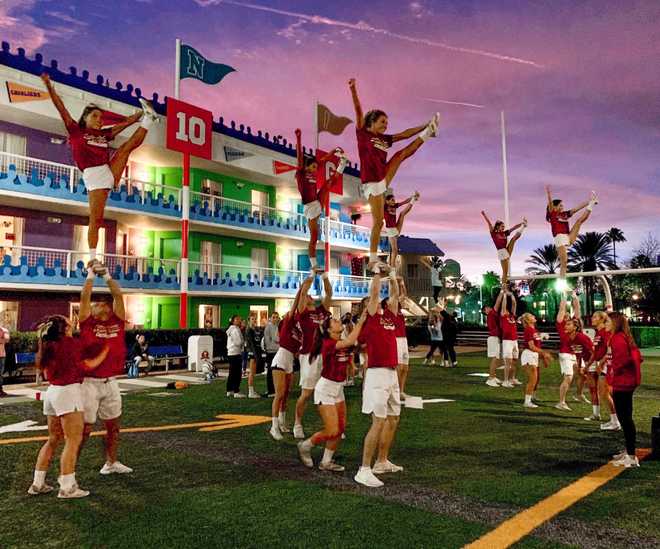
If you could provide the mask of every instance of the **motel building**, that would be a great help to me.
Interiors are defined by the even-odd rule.
[[[60,314],[76,319],[86,262],[88,201],[80,173],[73,164],[65,129],[39,77],[46,67],[74,120],[92,102],[111,114],[130,115],[138,108],[139,89],[73,68],[59,68],[56,61],[44,61],[38,53],[33,59],[3,42],[0,57],[0,320],[12,330],[32,330],[36,321],[47,314]],[[222,118],[214,112],[211,160],[191,158],[190,192],[188,327],[225,327],[232,315],[256,312],[262,325],[271,311],[286,312],[310,265],[306,250],[308,230],[294,178],[295,147],[285,140]],[[149,133],[145,142],[132,156],[120,186],[109,194],[98,254],[124,289],[129,326],[148,329],[179,327],[181,254],[182,154],[166,149],[165,99],[153,94],[153,105],[163,119]],[[368,294],[368,279],[364,277],[364,256],[368,254],[369,228],[355,223],[358,201],[359,171],[354,163],[343,174],[343,195],[331,195],[330,219],[323,219],[322,236],[329,234],[331,253],[329,272],[339,315]],[[119,147],[135,127],[129,128],[112,144]],[[324,265],[323,240],[318,245],[318,264]],[[97,293],[108,292],[103,280],[96,280]]]

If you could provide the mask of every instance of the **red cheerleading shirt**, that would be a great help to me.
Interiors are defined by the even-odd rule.
[[[499,314],[494,308],[487,315],[487,325],[489,333],[489,336],[500,337]]]
[[[632,356],[632,349],[626,337],[621,331],[612,335],[609,342],[609,346],[611,351],[611,362],[608,371],[614,391],[633,391],[639,384],[640,380],[640,376]]]
[[[514,316],[508,313],[503,314],[505,315],[501,315],[501,326],[502,340],[517,341],[517,329],[516,320]]]
[[[607,353],[607,349],[611,335],[611,333],[605,329],[599,329],[596,333],[594,340],[594,347],[593,360],[598,362],[604,358]]]
[[[298,321],[295,314],[288,313],[281,321],[278,328],[280,346],[293,354],[299,353],[302,341],[302,335]]]
[[[585,333],[581,332],[577,332],[575,336],[571,342],[571,351],[575,354],[577,358],[581,358],[584,362],[590,357],[593,352],[593,344],[591,340]]]
[[[570,229],[568,221],[572,214],[570,211],[549,211],[547,218],[551,225],[552,235],[556,236],[560,234],[570,234]]]
[[[384,209],[384,216],[385,226],[388,228],[397,228],[397,221],[396,210],[402,205],[399,203],[395,203],[392,207],[385,204]]]
[[[297,169],[295,176],[298,188],[303,204],[307,204],[317,200],[317,178],[315,173],[310,174],[304,169]]]
[[[406,332],[405,317],[401,311],[399,310],[396,316],[395,323],[395,336],[398,338],[406,338],[407,336]]]
[[[323,340],[321,352],[322,358],[322,367],[321,376],[326,379],[337,382],[344,382],[347,377],[347,369],[352,357],[352,351],[348,348],[338,349],[336,348],[338,341],[331,338]]]
[[[71,337],[65,337],[55,342],[45,342],[41,360],[41,366],[46,372],[46,376],[51,385],[60,386],[82,383],[85,374],[81,358],[82,350],[81,342]]]
[[[78,168],[83,171],[87,168],[108,164],[110,160],[110,148],[109,144],[112,139],[110,129],[103,129],[99,130],[90,128],[81,128],[75,121],[66,127],[69,134],[69,141],[71,148],[73,158]]]
[[[368,368],[377,367],[385,367],[396,369],[398,362],[398,356],[396,338],[396,317],[390,310],[385,309],[382,314],[377,313],[373,315],[369,315],[364,325],[360,335],[361,342],[365,342],[367,347],[368,363]]]
[[[85,347],[89,347],[95,344],[107,344],[109,348],[109,352],[105,360],[96,368],[86,373],[86,377],[106,378],[120,375],[124,373],[124,365],[126,356],[125,333],[125,321],[119,318],[116,314],[112,313],[108,319],[104,321],[99,320],[91,316],[80,323],[80,331]]]
[[[322,305],[320,305],[313,309],[308,309],[298,314],[298,321],[302,334],[302,346],[300,350],[300,354],[307,354],[311,352],[318,332],[318,328],[330,314],[328,310]]]
[[[560,340],[560,344],[559,353],[565,353],[572,354],[571,341],[567,334],[565,329],[565,325],[566,321],[556,322],[556,326],[559,336]]]
[[[496,249],[506,249],[508,242],[508,237],[511,231],[507,230],[505,231],[491,231],[490,234],[493,241],[495,245]]]
[[[535,327],[531,326],[527,326],[524,330],[523,338],[524,340],[523,347],[531,351],[530,342],[532,341],[537,349],[542,349],[542,342],[541,335]]]
[[[382,181],[385,177],[386,173],[387,157],[387,150],[392,146],[393,140],[393,136],[388,134],[377,134],[369,131],[363,128],[357,128],[356,131],[360,165],[361,179],[362,183],[374,183]]]

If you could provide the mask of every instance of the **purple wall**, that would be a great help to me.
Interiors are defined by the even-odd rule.
[[[0,131],[27,137],[27,156],[45,160],[67,164],[73,164],[69,146],[66,140],[61,144],[54,144],[50,142],[51,137],[63,138],[63,135],[53,134],[6,122],[0,120]],[[62,130],[64,133],[64,126]]]
[[[45,211],[33,210],[0,205],[0,215],[21,217],[25,219],[23,238],[23,245],[28,246],[67,249],[71,249],[73,244],[74,225],[87,225],[89,220],[85,217],[62,214],[55,214]],[[106,252],[111,254],[116,252],[116,222],[112,220],[105,220],[104,225],[106,229]],[[54,224],[47,221],[48,216],[57,217],[63,220],[61,224]]]

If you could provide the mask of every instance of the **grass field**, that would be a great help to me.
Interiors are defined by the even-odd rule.
[[[452,403],[426,404],[424,410],[404,410],[391,460],[406,467],[402,474],[382,476],[387,486],[372,491],[353,483],[369,419],[360,414],[360,388],[347,388],[348,434],[336,457],[348,470],[340,475],[305,469],[299,462],[292,436],[277,444],[268,437],[268,424],[211,432],[185,430],[127,434],[122,437],[121,460],[136,469],[133,475],[102,477],[97,473],[102,463],[100,438],[93,438],[84,451],[78,469],[79,483],[93,494],[84,500],[60,501],[53,494],[34,498],[26,496],[39,443],[0,446],[0,547],[371,547],[463,547],[505,520],[607,462],[609,456],[622,448],[622,434],[601,432],[597,425],[583,420],[591,412],[589,404],[575,404],[573,412],[561,412],[553,408],[557,396],[558,366],[542,371],[541,408],[530,411],[522,409],[522,390],[493,389],[468,373],[485,371],[486,360],[478,355],[466,355],[456,370],[412,364],[409,390],[410,394],[455,399]],[[614,547],[660,547],[660,462],[646,460],[639,469],[628,470],[515,545],[519,548]],[[156,398],[148,391],[124,397],[124,426],[143,426],[209,421],[219,414],[270,415],[269,401],[230,400],[224,397],[224,382],[194,386],[170,398]],[[636,392],[635,405],[639,448],[650,447],[650,418],[660,411],[660,359],[646,361],[643,387]],[[1,425],[28,419],[42,420],[39,403],[0,407]],[[306,424],[309,433],[321,424],[315,409],[309,409]],[[55,467],[48,478],[55,483]]]

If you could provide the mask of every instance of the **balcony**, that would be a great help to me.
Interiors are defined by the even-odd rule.
[[[25,198],[27,194],[35,201],[35,207],[45,208],[47,203],[50,210],[61,210],[68,205],[73,206],[77,214],[86,213],[87,192],[80,172],[76,167],[14,154],[0,152],[0,188],[5,204],[25,206]],[[271,241],[279,241],[284,237],[303,243],[308,240],[307,222],[303,215],[231,199],[191,191],[190,230],[207,231],[211,228],[224,228],[227,233],[234,234],[251,233]],[[120,220],[131,225],[131,215],[144,214],[150,216],[153,226],[162,230],[176,230],[180,228],[181,210],[181,189],[125,178],[109,195],[106,207],[106,216]],[[330,220],[329,234],[331,246],[344,251],[356,250],[364,252],[369,248],[370,228]],[[323,217],[320,238],[324,242],[327,220]]]
[[[86,252],[60,249],[10,246],[4,248],[4,256],[0,265],[0,290],[28,290],[79,291],[86,279],[85,262]],[[189,263],[189,295],[289,298],[294,296],[308,273],[301,271],[194,262]],[[126,293],[179,294],[180,260],[170,260],[103,253],[100,257]],[[369,278],[334,274],[330,276],[334,299],[355,301],[367,296],[369,291]],[[96,278],[95,287],[107,288],[102,279]],[[318,294],[322,288],[318,277],[314,284]]]

